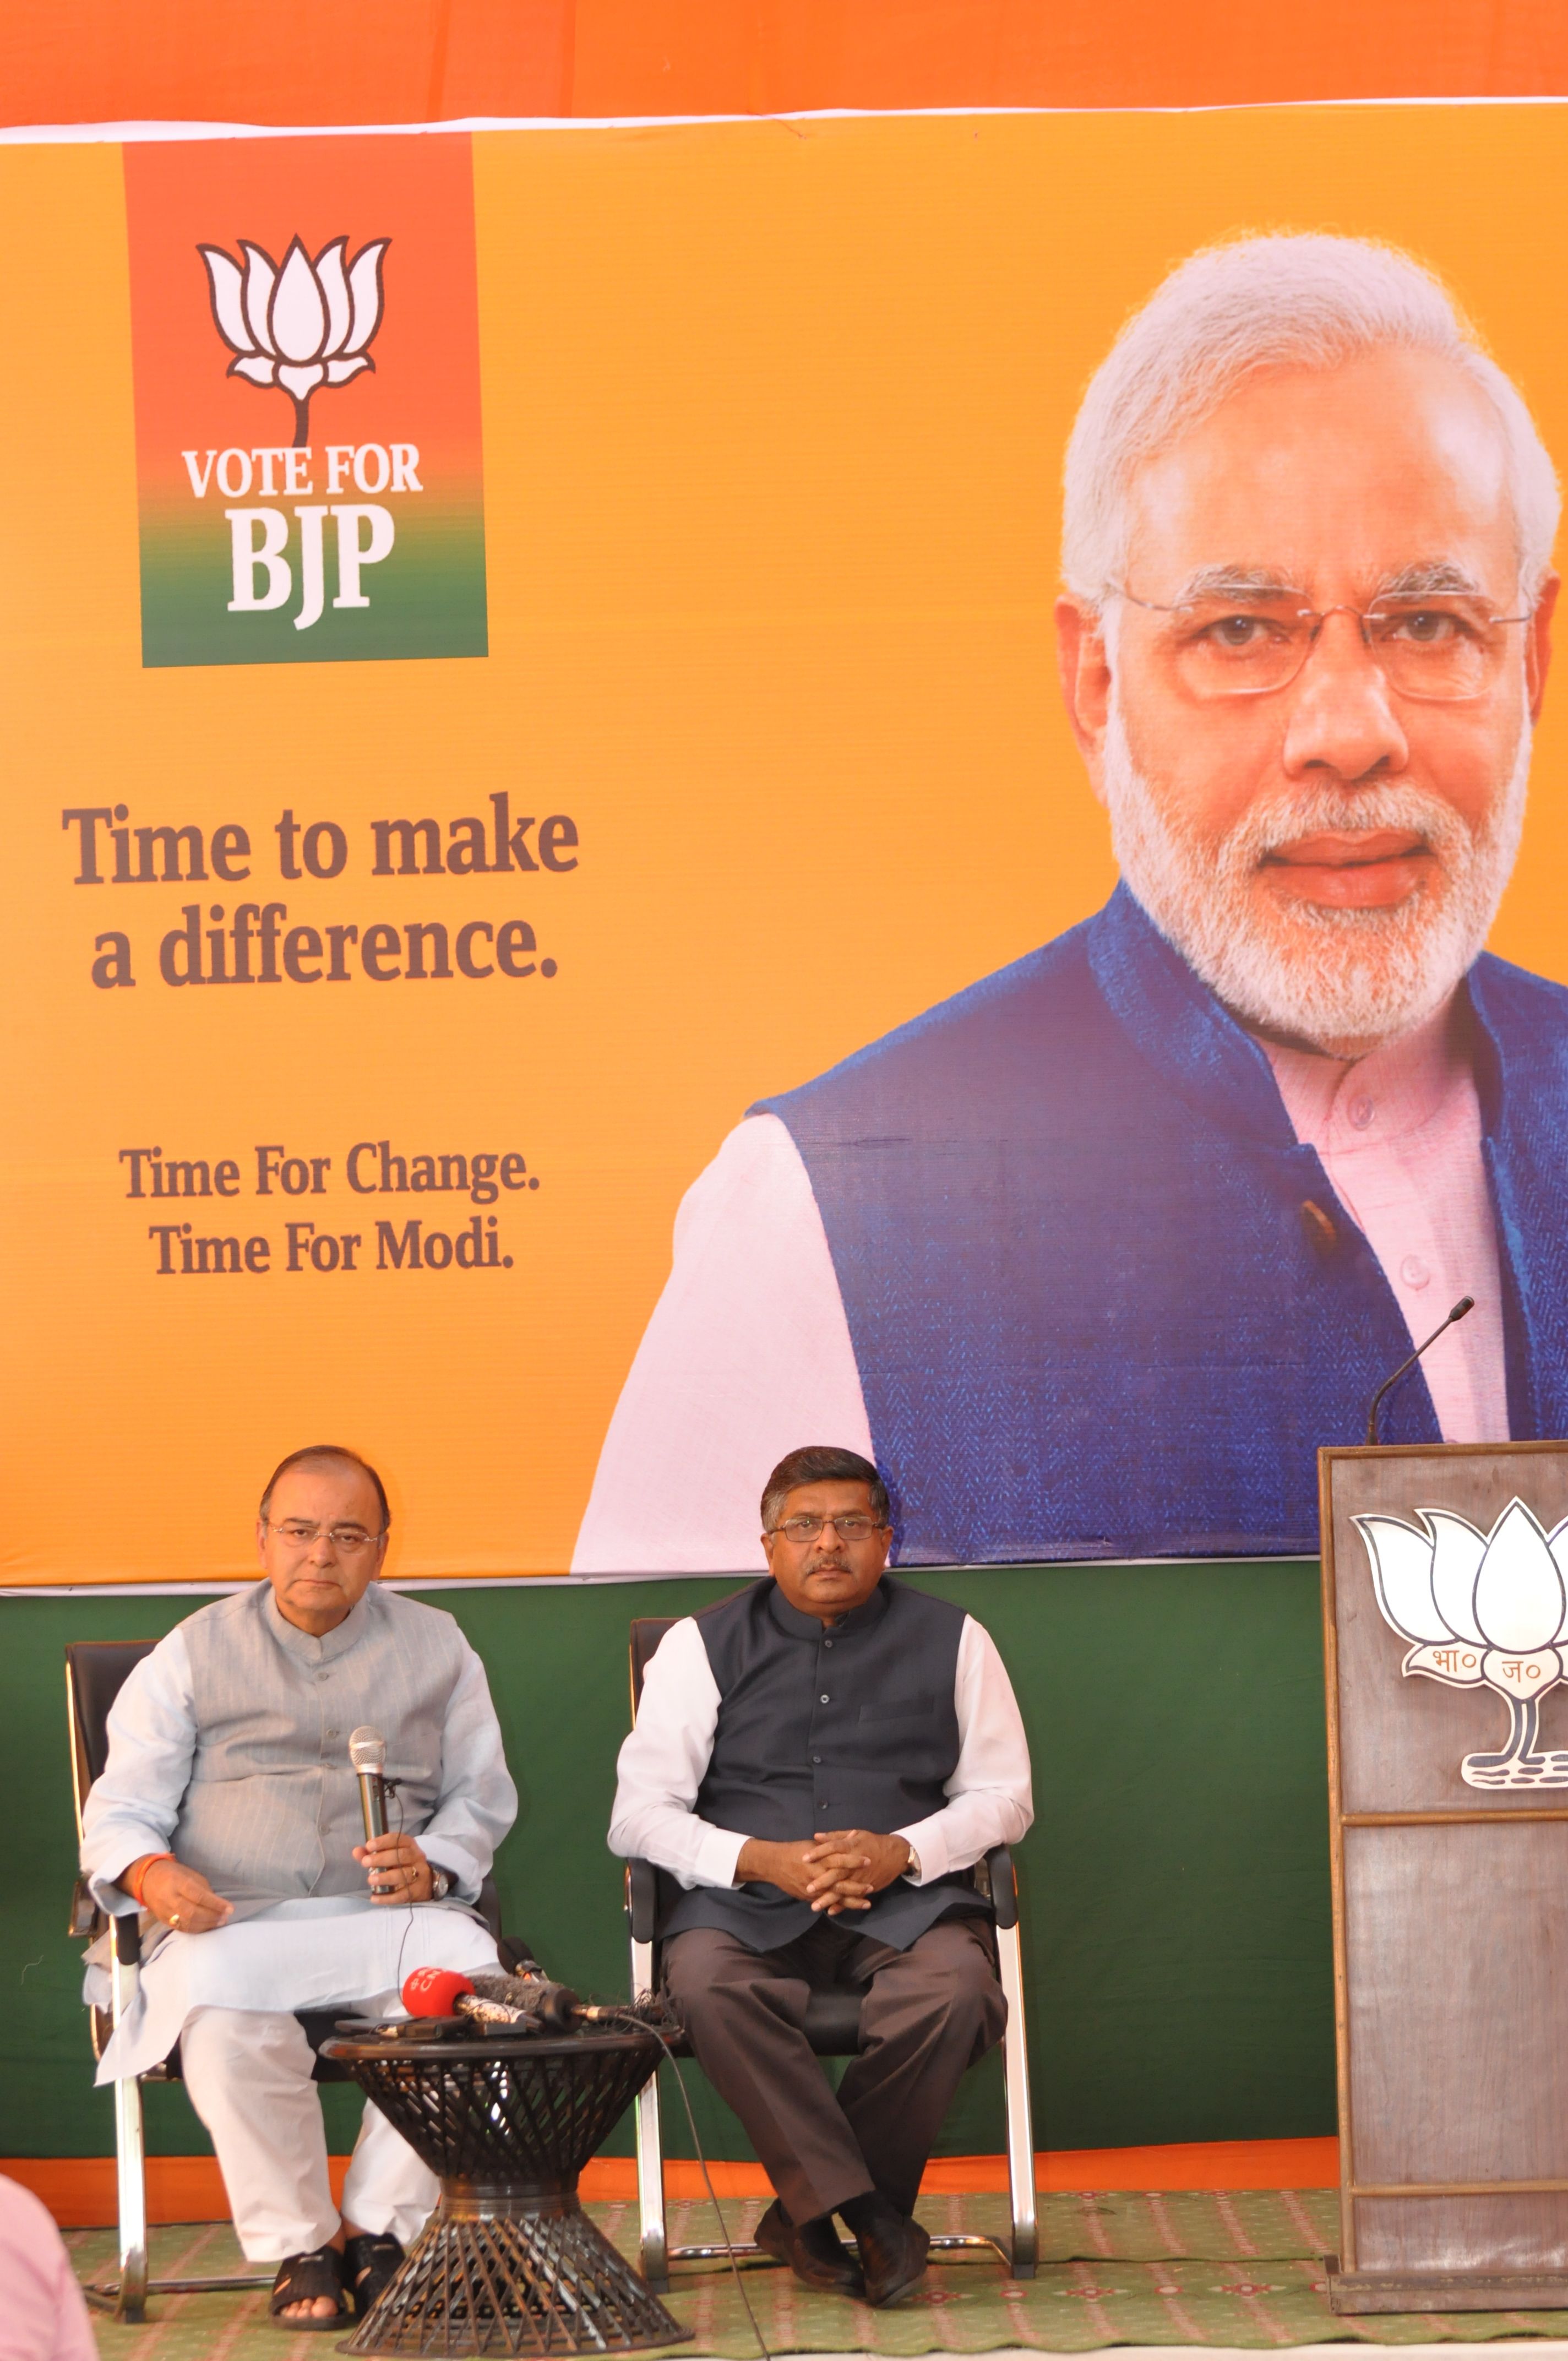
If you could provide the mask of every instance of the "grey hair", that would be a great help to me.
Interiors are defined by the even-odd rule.
[[[874,1465],[849,1448],[831,1446],[806,1446],[790,1453],[775,1466],[763,1489],[760,1507],[764,1532],[773,1531],[784,1502],[791,1491],[810,1484],[832,1481],[865,1483],[870,1488],[872,1510],[879,1521],[886,1524],[891,1514],[888,1488]]]
[[[1550,567],[1561,502],[1556,474],[1523,399],[1432,271],[1394,247],[1342,236],[1283,234],[1248,237],[1197,252],[1172,272],[1126,324],[1088,387],[1066,454],[1062,570],[1069,590],[1096,609],[1125,567],[1128,493],[1136,468],[1206,420],[1254,372],[1275,367],[1328,370],[1388,346],[1442,357],[1461,369],[1492,403],[1502,433],[1518,541],[1520,591],[1533,604]]]

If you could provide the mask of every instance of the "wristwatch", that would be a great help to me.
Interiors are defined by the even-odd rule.
[[[444,1901],[452,1891],[453,1880],[448,1872],[432,1863],[432,1899],[436,1902]]]

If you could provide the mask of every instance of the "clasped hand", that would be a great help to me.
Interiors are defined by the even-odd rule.
[[[226,1924],[233,1916],[233,1905],[216,1894],[201,1872],[169,1858],[153,1861],[145,1869],[141,1889],[144,1905],[154,1917],[182,1933],[202,1933]],[[430,1900],[433,1893],[433,1873],[428,1861],[411,1836],[388,1834],[354,1849],[353,1858],[366,1868],[372,1901],[378,1905],[405,1905]],[[120,1883],[126,1885],[143,1866],[139,1860],[122,1872]]]
[[[815,1913],[837,1916],[846,1910],[868,1910],[871,1896],[894,1883],[910,1866],[910,1847],[904,1838],[854,1829],[824,1833],[809,1840],[783,1843],[750,1838],[740,1850],[734,1882],[772,1883],[795,1898],[809,1901]]]

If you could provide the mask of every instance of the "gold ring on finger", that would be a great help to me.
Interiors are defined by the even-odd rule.
[[[178,1928],[180,1924],[180,1916],[177,1912],[171,1914],[170,1922],[172,1928]]]

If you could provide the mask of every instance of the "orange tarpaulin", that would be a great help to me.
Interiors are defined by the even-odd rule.
[[[11,125],[159,119],[305,125],[426,121],[477,115],[596,116],[960,106],[1184,106],[1354,97],[1552,95],[1568,87],[1568,12],[1553,0],[1333,0],[1300,8],[1238,10],[1232,0],[1192,0],[1174,8],[1146,0],[52,0],[47,8],[12,8],[0,30],[0,118]]]

